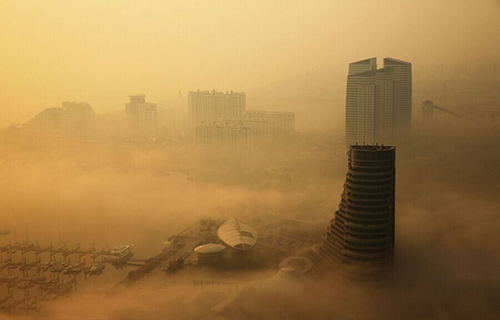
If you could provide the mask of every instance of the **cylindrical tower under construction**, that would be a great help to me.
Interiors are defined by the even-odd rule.
[[[348,169],[340,204],[323,240],[319,253],[328,261],[344,266],[360,266],[383,265],[392,261],[394,252],[395,216],[395,147],[366,145],[353,145],[348,152]]]

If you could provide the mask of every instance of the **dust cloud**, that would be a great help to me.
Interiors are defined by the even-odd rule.
[[[162,241],[201,218],[228,218],[235,216],[247,221],[264,213],[286,218],[296,210],[314,210],[312,204],[327,202],[332,214],[339,202],[346,166],[345,146],[340,141],[333,143],[321,133],[309,132],[296,146],[284,147],[256,156],[250,161],[219,155],[197,158],[197,152],[188,148],[181,153],[107,146],[104,153],[97,147],[80,147],[52,146],[47,148],[3,144],[1,160],[2,222],[15,231],[18,242],[24,240],[24,226],[28,225],[30,240],[65,242],[70,246],[95,244],[99,247],[121,243],[134,243],[137,254],[146,259],[160,251]],[[269,288],[247,289],[224,316],[236,319],[280,318],[283,314],[290,319],[312,318],[367,319],[460,319],[472,318],[495,319],[499,311],[495,298],[500,292],[500,278],[497,273],[500,257],[496,249],[500,243],[498,231],[500,203],[497,192],[500,185],[498,131],[467,125],[429,132],[416,129],[411,147],[399,148],[397,159],[396,249],[393,275],[389,281],[367,284],[346,282],[324,271],[312,276],[296,290],[276,292]],[[166,286],[153,289],[147,285],[114,291],[112,285],[98,291],[98,283],[51,304],[43,312],[41,317],[60,318],[103,318],[122,319],[145,318],[200,318],[207,310],[202,306],[183,303],[192,291],[192,284],[181,277]],[[236,276],[229,274],[219,275],[224,281],[251,282],[248,275]],[[276,270],[254,272],[252,277],[262,280],[271,276]],[[318,243],[323,234],[317,231]]]
[[[500,84],[499,68],[500,0],[384,1],[203,1],[44,1],[4,1],[0,13],[0,97],[0,247],[0,319],[437,319],[499,319],[500,288]],[[412,140],[397,147],[395,257],[390,275],[377,281],[352,281],[339,276],[312,252],[313,245],[320,243],[339,204],[346,173],[345,116],[346,80],[349,63],[374,56],[399,58],[412,63]],[[246,110],[294,112],[294,133],[287,139],[249,150],[205,152],[196,147],[188,128],[188,90],[245,91]],[[8,270],[9,243],[100,250],[133,243],[133,265],[115,269],[110,266],[99,276],[78,276],[75,290],[32,311],[28,303],[41,298],[35,287],[10,295],[11,274]],[[267,219],[276,233],[259,237],[260,260],[269,262],[254,268],[218,271],[195,267],[196,262],[173,275],[162,270],[166,263],[132,281],[136,271],[169,250],[165,245],[181,232],[198,232],[202,221],[220,222],[234,217],[253,226]],[[68,100],[87,101],[95,114],[95,131],[66,134],[58,130],[33,135],[26,123],[40,112]],[[155,137],[135,135],[127,125],[125,104],[129,95],[144,92],[148,101],[158,102]],[[282,259],[293,255],[308,256],[315,262],[311,272],[294,278],[278,267]],[[423,100],[433,100],[441,111],[435,110],[432,123],[426,122],[419,106]],[[300,238],[309,250],[287,250],[284,233],[291,239]],[[15,256],[20,270],[24,256],[17,250]],[[86,266],[93,264],[89,254],[83,258]],[[34,252],[27,254],[28,263],[35,260]]]

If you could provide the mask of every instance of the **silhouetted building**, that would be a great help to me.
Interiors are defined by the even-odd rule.
[[[36,133],[49,134],[67,132],[70,130],[71,126],[69,114],[67,111],[61,108],[47,108],[42,111],[33,118],[27,123],[27,128],[31,131]]]
[[[202,123],[196,126],[196,145],[201,148],[206,149],[224,149],[238,151],[251,149],[250,129],[247,127],[237,123],[225,123],[215,124],[217,123],[207,124]]]
[[[132,132],[147,136],[152,136],[156,135],[157,131],[157,105],[153,103],[147,103],[145,100],[145,95],[136,95],[134,96],[130,96],[130,102],[126,104],[127,119]]]
[[[408,141],[411,129],[412,105],[412,68],[411,63],[391,58],[384,58],[384,68],[392,68],[395,94],[394,95],[394,111],[393,115],[394,137],[395,135],[394,142],[396,143]]]
[[[294,113],[288,112],[258,111],[246,111],[241,118],[242,123],[250,128],[252,137],[257,141],[261,140],[265,142],[278,139],[290,137],[295,133],[295,117]]]
[[[382,266],[392,261],[394,252],[395,218],[395,147],[366,145],[353,145],[348,152],[348,170],[339,208],[335,214],[319,249],[320,255],[327,261],[344,268],[366,266],[373,270],[377,266]]]
[[[291,138],[294,134],[294,114],[290,112],[249,111],[247,111],[239,118],[230,119],[216,122],[213,123],[214,127],[241,127],[248,131],[248,135],[252,146],[263,145],[272,142],[282,141],[282,139]]]
[[[134,130],[137,130],[139,123],[138,115],[139,111],[139,105],[145,103],[145,95],[141,94],[142,95],[137,95],[129,96],[131,102],[127,103],[126,104],[126,108],[127,118],[130,128]]]
[[[347,83],[346,102],[346,139],[348,146],[356,143],[365,144],[391,144],[408,141],[411,127],[412,91],[412,78],[411,63],[389,58],[384,58],[384,66],[381,70],[377,68],[376,58],[371,58],[350,64]]]
[[[138,106],[138,132],[145,135],[151,136],[155,136],[157,132],[157,105],[153,103],[143,103]]]
[[[92,108],[88,103],[84,102],[79,102],[63,101],[62,104],[62,109],[66,110],[69,113],[71,125],[73,130],[78,131],[90,131],[93,129],[95,116],[94,112]]]
[[[245,111],[246,105],[246,95],[242,92],[234,92],[232,91],[224,93],[215,91],[199,91],[190,91],[188,96],[189,112],[190,121],[193,127],[203,122],[209,124],[218,121],[234,118],[240,118]]]
[[[91,131],[93,127],[94,115],[95,117],[93,110],[87,102],[74,102],[64,101],[62,103],[62,107],[49,108],[45,109],[34,117],[27,123],[27,127],[31,132],[45,134],[78,133],[87,133]]]

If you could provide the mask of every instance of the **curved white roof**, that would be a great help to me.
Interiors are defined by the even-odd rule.
[[[224,251],[226,247],[224,245],[218,244],[211,243],[207,244],[201,245],[194,248],[194,252],[200,255],[207,255],[218,254]]]
[[[235,219],[231,219],[222,224],[217,231],[217,235],[220,240],[225,244],[230,247],[235,249],[244,251],[250,249],[255,245],[258,235],[258,233],[252,228],[245,224],[239,222]]]

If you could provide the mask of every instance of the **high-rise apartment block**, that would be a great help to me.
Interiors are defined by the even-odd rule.
[[[365,266],[372,270],[379,266],[383,266],[392,262],[394,253],[395,231],[395,147],[372,145],[352,145],[348,153],[348,169],[339,207],[335,214],[319,249],[319,253],[326,261],[345,269]]]
[[[202,123],[208,124],[233,118],[240,118],[245,111],[246,105],[246,95],[242,92],[234,92],[232,91],[224,93],[215,90],[211,91],[199,91],[190,91],[188,95],[189,115],[193,128]]]
[[[145,95],[135,95],[130,97],[130,102],[126,104],[127,119],[132,132],[144,135],[151,136],[156,135],[157,131],[157,105],[153,103],[149,103],[145,101]]]
[[[411,125],[412,93],[412,74],[411,63],[389,58],[384,58],[384,68],[377,69],[377,62],[375,57],[350,64],[347,83],[346,104],[346,139],[348,146],[356,143],[365,144],[393,144],[408,141]]]
[[[244,144],[249,148],[258,145],[263,145],[272,141],[276,141],[293,136],[295,129],[295,117],[293,113],[289,112],[251,111],[246,111],[246,97],[244,93],[231,91],[224,93],[216,91],[198,91],[190,91],[188,97],[190,122],[195,133],[196,142],[197,146],[240,146]]]

